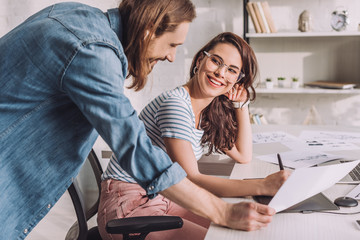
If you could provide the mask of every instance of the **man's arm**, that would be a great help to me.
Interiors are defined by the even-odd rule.
[[[186,175],[185,171],[176,163],[173,164],[168,155],[161,149],[152,145],[151,141],[147,136],[144,125],[139,119],[136,112],[123,91],[126,72],[126,58],[124,54],[121,58],[113,49],[103,44],[92,43],[83,46],[79,50],[68,66],[61,82],[61,86],[63,90],[78,107],[84,116],[101,136],[113,151],[122,169],[123,169],[138,182],[139,185],[145,189],[149,197],[154,197],[157,193],[182,180]]]
[[[267,226],[267,224],[271,222],[272,217],[275,213],[275,210],[267,206],[253,202],[242,202],[234,204],[227,203],[204,189],[199,187],[186,178],[178,183],[161,192],[161,194],[183,207],[194,213],[211,220],[215,223],[226,227],[248,231],[256,230]]]

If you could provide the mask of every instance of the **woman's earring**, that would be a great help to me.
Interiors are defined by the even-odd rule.
[[[195,75],[198,70],[197,66],[196,65],[193,69],[193,74]]]

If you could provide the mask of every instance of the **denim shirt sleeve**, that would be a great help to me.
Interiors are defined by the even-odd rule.
[[[127,70],[127,61],[125,55],[110,45],[105,43],[94,42],[86,45],[82,45],[71,60],[64,74],[60,83],[61,88],[65,91],[92,125],[107,143],[113,151],[117,158],[121,167],[135,179],[147,192],[150,197],[154,197],[157,192],[161,191],[182,180],[186,175],[185,171],[177,163],[173,163],[165,152],[152,144],[146,133],[143,123],[139,119],[129,100],[124,94],[124,82]]]

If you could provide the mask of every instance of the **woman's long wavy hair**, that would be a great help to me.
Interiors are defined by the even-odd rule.
[[[236,119],[235,110],[231,101],[225,96],[225,95],[221,95],[214,98],[212,102],[202,111],[201,120],[201,127],[204,131],[204,134],[201,140],[203,145],[207,144],[209,148],[208,154],[211,154],[212,152],[225,153],[224,150],[230,150],[234,145],[237,135],[237,128],[238,128]],[[208,52],[218,44],[225,43],[233,45],[239,52],[243,63],[241,71],[245,74],[245,77],[240,81],[247,93],[247,100],[253,101],[256,96],[255,90],[253,84],[258,71],[258,66],[255,54],[251,48],[242,38],[235,34],[230,32],[225,32],[218,35],[205,45],[194,57],[190,70],[190,81],[192,80],[195,74],[194,68],[195,68],[199,58],[204,58],[204,51]]]
[[[124,48],[126,57],[127,55],[129,76],[133,76],[133,81],[129,88],[134,88],[136,92],[140,90],[146,85],[147,79],[147,75],[151,72],[151,68],[147,54],[150,41],[152,36],[158,37],[167,32],[171,32],[175,31],[178,25],[184,22],[191,22],[196,16],[195,7],[190,0],[123,0],[119,6],[119,11],[121,16],[125,35],[124,33],[122,41]]]

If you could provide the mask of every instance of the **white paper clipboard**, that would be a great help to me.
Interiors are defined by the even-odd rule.
[[[326,166],[307,168],[302,168],[294,170],[290,176],[281,187],[272,199],[269,204],[270,207],[274,208],[277,213],[288,208],[294,205],[327,189],[336,183],[340,180],[354,168],[360,161],[360,160],[344,163]]]

